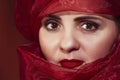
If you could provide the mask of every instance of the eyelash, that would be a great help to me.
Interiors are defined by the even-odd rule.
[[[85,31],[93,32],[97,30],[100,26],[101,25],[93,21],[87,20],[83,20],[85,21],[80,21],[78,25],[79,28]],[[87,29],[88,28],[90,29]]]
[[[52,19],[48,19],[44,21],[43,24],[45,28],[49,31],[56,31],[60,28],[60,24],[59,21]]]
[[[84,31],[91,32],[95,32],[100,26],[101,25],[96,22],[91,20],[81,20],[83,21],[79,21],[77,25],[78,25],[78,28]],[[43,26],[49,31],[55,31],[59,30],[59,29],[61,26],[60,22],[54,19],[48,19],[44,21],[43,22]]]

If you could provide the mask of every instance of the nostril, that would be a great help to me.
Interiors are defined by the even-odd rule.
[[[65,53],[70,53],[74,51],[77,51],[79,49],[77,48],[68,48],[70,49],[61,48],[61,51]]]

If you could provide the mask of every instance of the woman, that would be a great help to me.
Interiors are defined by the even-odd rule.
[[[22,46],[18,48],[18,49],[20,56],[20,63],[21,67],[20,68],[21,74],[20,76],[21,80],[118,80],[120,79],[119,74],[120,76],[120,65],[119,67],[120,62],[119,57],[120,57],[119,48],[119,19],[118,15],[120,14],[119,9],[120,11],[119,1],[117,0],[113,0],[109,1],[105,0],[53,0],[40,0],[42,1],[36,0],[17,0],[16,13],[16,22],[18,30],[28,39],[32,41],[32,44]]]

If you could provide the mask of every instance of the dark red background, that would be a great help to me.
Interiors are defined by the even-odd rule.
[[[17,46],[20,46],[18,45],[28,42],[20,35],[19,31],[18,33],[15,27],[14,16],[14,12],[15,0],[0,0],[0,80],[19,80],[19,66],[18,55],[16,50]]]

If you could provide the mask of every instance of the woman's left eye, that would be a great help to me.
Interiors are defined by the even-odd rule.
[[[98,29],[99,28],[99,24],[95,22],[89,21],[85,21],[87,22],[81,22],[79,26],[80,28],[86,31],[94,31]]]

